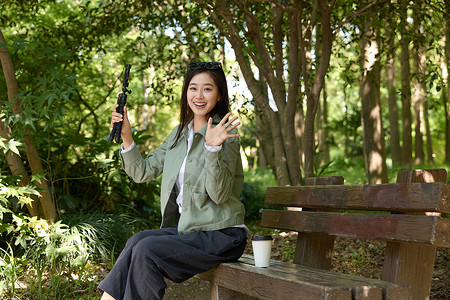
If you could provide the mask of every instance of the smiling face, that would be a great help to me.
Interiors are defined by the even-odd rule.
[[[215,107],[220,98],[219,92],[218,88],[213,79],[208,72],[203,72],[194,76],[189,83],[187,94],[187,98],[188,104],[194,115],[194,126],[198,128],[202,127],[206,124],[208,115],[211,110]]]

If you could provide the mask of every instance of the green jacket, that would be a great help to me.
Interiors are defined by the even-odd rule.
[[[238,225],[244,224],[244,207],[240,200],[240,196],[243,180],[243,172],[240,154],[239,138],[230,138],[223,143],[220,152],[210,152],[204,148],[205,143],[206,125],[194,135],[192,145],[186,161],[184,181],[182,211],[180,216],[176,202],[177,193],[175,185],[179,171],[187,151],[187,137],[188,131],[187,126],[183,131],[179,141],[174,148],[170,149],[176,135],[177,127],[173,130],[161,146],[153,151],[144,159],[136,147],[128,152],[121,154],[123,167],[126,173],[137,183],[151,180],[163,173],[161,188],[161,204],[162,222],[161,227],[166,227],[178,221],[178,234],[184,234],[196,231],[204,231],[217,230]],[[221,119],[214,117],[214,124],[218,123]]]

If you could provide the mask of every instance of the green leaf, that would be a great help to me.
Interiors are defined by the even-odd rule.
[[[46,177],[45,176],[44,174],[35,173],[37,174],[33,174],[31,178],[31,182],[37,181],[37,182],[41,183],[41,179]]]
[[[24,205],[28,205],[32,207],[32,202],[35,201],[31,198],[26,196],[21,196],[23,197],[19,197],[19,203],[21,206],[22,208]]]
[[[22,145],[22,143],[14,140],[13,138],[6,143],[6,149],[11,151],[19,156],[20,156],[20,153],[18,149],[16,148]],[[5,152],[6,154],[6,151]]]
[[[14,244],[16,245],[16,246],[20,244],[25,250],[26,248],[26,239],[22,236],[18,236],[16,239]]]
[[[114,160],[113,159],[105,158],[107,159],[103,158],[97,158],[97,160],[99,164],[99,168],[107,168],[109,164],[114,162]]]
[[[6,229],[8,234],[9,234],[14,231],[15,227],[12,225],[11,225],[6,228],[8,229]]]
[[[112,171],[108,174],[108,179],[107,177],[108,182],[112,180],[113,179],[115,179],[119,181],[120,183],[121,181],[120,170],[118,169],[116,169]]]

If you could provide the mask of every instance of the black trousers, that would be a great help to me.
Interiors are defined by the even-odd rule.
[[[183,235],[179,235],[176,226],[173,227],[143,231],[136,234],[129,239],[111,271],[98,287],[101,292],[106,292],[117,300],[122,299],[130,300],[147,299],[162,299],[167,286],[165,282],[164,277],[178,283],[182,282],[200,273],[210,270],[223,262],[235,261],[243,254],[246,244],[246,229],[233,227],[215,231],[201,231]]]

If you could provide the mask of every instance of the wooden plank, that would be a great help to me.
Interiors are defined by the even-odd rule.
[[[211,283],[211,300],[252,300],[259,299],[254,297],[253,297],[237,292],[233,290],[227,289],[214,283]]]
[[[267,190],[265,204],[269,205],[278,206],[321,208],[352,209],[359,210],[412,211],[450,212],[450,186],[443,183],[413,183],[411,184],[399,183],[393,184],[361,185],[348,185],[334,186],[330,185],[320,186],[302,186],[268,187]]]
[[[394,214],[347,213],[321,212],[299,211],[290,211],[272,210],[264,209],[262,215],[261,226],[265,227],[304,232],[325,233],[336,236],[349,237],[367,239],[375,239],[394,240],[430,244],[445,247],[450,247],[450,238],[448,234],[448,228],[450,228],[450,219],[433,216]]]
[[[385,259],[383,267],[382,278],[385,280],[397,283],[402,283],[410,285],[412,289],[413,299],[429,299],[434,264],[436,253],[436,246],[432,245],[414,244],[398,242],[388,242],[386,246]],[[437,169],[433,170],[412,170],[399,172],[397,178],[398,183],[433,182],[439,181],[446,182],[447,172],[443,169]],[[446,240],[448,245],[448,239],[450,239],[450,227],[448,221],[436,228],[436,239]]]
[[[272,260],[270,268],[254,268],[252,256],[245,255],[236,263],[226,263],[213,270],[199,275],[202,279],[213,281],[217,285],[261,299],[398,299],[410,299],[409,287],[382,281],[328,271],[309,268],[290,263]]]
[[[334,246],[335,237],[327,234],[315,233],[298,232],[298,236],[296,241],[296,245],[293,262],[308,267],[330,270],[332,257],[332,253]],[[306,178],[305,183],[308,185],[342,185],[345,179],[341,176],[330,176],[328,177],[314,177]],[[304,209],[308,211],[308,208]]]
[[[391,242],[386,246],[382,275],[382,279],[390,282],[397,283],[407,284],[411,286],[413,298],[411,299],[429,299],[436,249],[435,245],[412,245],[409,243]]]
[[[316,274],[322,278],[326,278],[344,286],[352,285],[352,294],[355,299],[377,299],[383,295],[383,299],[410,300],[411,298],[411,294],[410,287],[406,285],[392,283],[380,280],[345,274],[338,273],[339,279],[334,278],[335,272],[331,272],[334,277],[328,277],[329,272],[322,272],[318,271]],[[271,269],[278,270],[282,272],[295,274],[304,273],[307,268],[302,268],[295,264],[275,260],[271,260]],[[249,264],[253,264],[253,257],[250,255],[244,254],[239,261]]]
[[[294,258],[293,262],[304,266],[326,270],[330,270],[331,266],[332,257],[332,253],[334,246],[335,237],[331,235],[319,233],[314,233],[298,232],[298,235],[296,243],[296,249],[294,254]]]
[[[225,263],[207,272],[197,275],[202,279],[213,282],[218,285],[231,290],[260,299],[297,299],[302,300],[345,299],[352,300],[352,292],[350,287],[340,287],[334,282],[314,282],[313,280],[306,278],[308,274],[305,275],[305,281],[298,280],[297,275],[272,270],[271,268],[257,268],[248,264],[237,262],[239,263]]]

